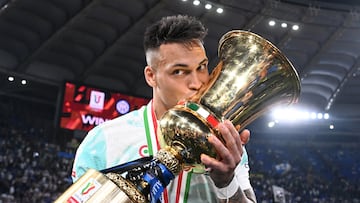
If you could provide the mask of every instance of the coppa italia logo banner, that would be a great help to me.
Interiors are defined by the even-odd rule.
[[[96,91],[92,90],[91,93],[90,97],[90,101],[89,105],[92,109],[93,108],[101,110],[104,108],[105,94],[104,92]]]
[[[87,201],[101,186],[101,184],[94,179],[89,179],[82,187],[67,200],[68,203],[79,203]]]

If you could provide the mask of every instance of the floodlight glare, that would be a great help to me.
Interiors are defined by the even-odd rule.
[[[219,13],[223,13],[223,9],[221,8],[217,8],[216,12]]]
[[[268,123],[268,127],[271,128],[275,126],[275,122],[272,121]]]
[[[287,23],[282,23],[281,26],[282,28],[286,28],[287,27]]]
[[[269,23],[270,26],[275,26],[276,22],[274,20],[270,20]]]
[[[318,113],[317,116],[318,119],[322,119],[323,118],[323,114],[322,113]]]
[[[299,25],[296,25],[296,24],[292,26],[293,31],[294,30],[298,30],[299,29]]]
[[[193,4],[197,6],[200,5],[200,1],[198,0],[194,0],[193,3]]]
[[[210,9],[212,8],[212,5],[208,3],[205,5],[205,8],[209,10]]]
[[[14,81],[14,77],[13,76],[9,76],[8,79],[8,81]]]
[[[277,108],[272,111],[272,115],[273,119],[281,121],[296,121],[313,120],[318,119],[316,120],[329,119],[329,117],[330,117],[328,113],[316,112],[307,112],[309,111],[293,108]]]

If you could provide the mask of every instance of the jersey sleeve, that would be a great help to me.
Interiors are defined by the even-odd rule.
[[[235,172],[236,173],[236,177],[241,189],[244,190],[251,188],[252,188],[249,177],[249,169],[250,171],[248,160],[248,155],[246,150],[244,146],[243,148],[243,153],[241,161],[238,165]]]
[[[106,143],[101,128],[96,127],[90,131],[82,142],[77,150],[74,161],[73,168],[71,176],[72,176],[73,183],[84,174],[87,170],[91,168],[96,170],[100,170],[106,168]]]

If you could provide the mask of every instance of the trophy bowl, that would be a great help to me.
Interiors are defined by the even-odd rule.
[[[276,105],[288,105],[297,102],[300,92],[300,81],[297,72],[291,63],[281,52],[281,51],[270,42],[255,33],[239,30],[234,30],[223,35],[219,42],[218,53],[220,61],[211,73],[209,83],[202,88],[196,95],[183,101],[165,113],[160,120],[160,133],[162,149],[166,146],[176,149],[185,168],[191,167],[195,169],[194,172],[203,173],[205,169],[200,160],[200,155],[204,153],[216,159],[216,152],[212,145],[207,142],[209,136],[216,135],[221,141],[225,142],[217,130],[217,124],[226,120],[230,120],[240,131],[270,108]]]

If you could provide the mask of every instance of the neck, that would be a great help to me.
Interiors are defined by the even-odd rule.
[[[154,99],[153,100],[152,107],[155,114],[157,120],[161,119],[162,116],[167,110],[164,106],[160,104]]]

